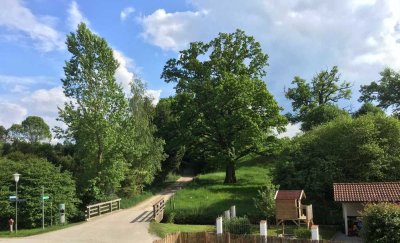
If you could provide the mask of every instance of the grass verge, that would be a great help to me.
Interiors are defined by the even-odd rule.
[[[62,225],[57,225],[46,227],[45,228],[45,229],[40,228],[28,229],[19,229],[17,235],[15,232],[11,233],[8,231],[0,231],[0,237],[2,238],[23,237],[35,235],[49,232],[66,228],[78,225],[79,224],[84,223],[82,222],[77,222],[79,223],[74,223]]]
[[[165,223],[160,223],[152,222],[150,225],[149,232],[158,236],[162,238],[166,235],[171,233],[182,232],[215,232],[215,225],[185,225]],[[321,225],[319,227],[320,235],[320,239],[325,240],[330,240],[338,230],[338,226],[329,226]],[[271,226],[268,229],[268,236],[277,236],[282,233],[281,227]],[[297,229],[297,226],[287,225],[285,228],[285,233],[289,234],[293,233],[294,229]],[[259,225],[253,225],[251,232],[253,234],[258,234],[259,230]]]

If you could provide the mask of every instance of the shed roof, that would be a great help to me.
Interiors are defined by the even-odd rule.
[[[333,183],[334,193],[334,200],[340,202],[400,202],[400,182],[372,182],[368,183]]]
[[[300,199],[303,197],[305,197],[304,191],[302,190],[279,190],[276,192],[275,199],[276,200],[291,200]]]

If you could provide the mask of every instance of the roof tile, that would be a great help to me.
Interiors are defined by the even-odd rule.
[[[400,182],[373,182],[369,183],[333,183],[334,193],[334,200],[341,202],[400,202]]]

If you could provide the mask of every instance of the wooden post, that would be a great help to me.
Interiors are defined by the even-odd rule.
[[[100,216],[101,214],[100,207],[100,203],[97,207],[98,211],[98,215]]]
[[[90,207],[87,207],[88,220],[90,220]]]
[[[236,216],[236,208],[234,204],[233,206],[231,206],[230,210],[230,214],[231,218],[235,218]]]
[[[221,235],[223,232],[223,222],[222,217],[218,217],[216,220],[216,223],[217,235]]]
[[[109,211],[112,212],[112,206],[113,202],[110,202],[109,207]]]
[[[230,219],[230,211],[228,210],[227,209],[224,213],[224,217],[227,219]]]
[[[312,240],[319,240],[319,229],[318,225],[314,225],[312,226],[311,227],[311,234]]]

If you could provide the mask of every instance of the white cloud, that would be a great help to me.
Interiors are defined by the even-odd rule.
[[[78,4],[74,1],[72,1],[68,10],[68,24],[70,29],[72,30],[76,30],[77,26],[82,22],[87,23],[85,24],[90,25],[90,23],[88,19],[84,17],[79,8]]]
[[[130,85],[133,80],[135,77],[134,71],[129,71],[131,70],[135,70],[136,66],[133,59],[127,57],[121,52],[115,49],[113,49],[113,55],[114,57],[119,63],[120,64],[117,70],[116,69],[115,77],[118,83],[120,83],[125,93],[129,93],[130,91]]]
[[[372,0],[365,1],[353,0],[344,2],[340,1],[300,0],[291,1],[269,0],[238,1],[226,0],[189,0],[193,7],[193,11],[175,12],[168,12],[163,9],[159,9],[150,14],[139,18],[139,22],[142,26],[143,30],[141,35],[146,41],[165,50],[177,51],[188,47],[188,43],[192,41],[208,41],[216,36],[220,32],[232,32],[239,28],[254,36],[262,45],[263,49],[269,56],[269,64],[267,77],[269,89],[275,94],[279,103],[289,105],[283,94],[284,86],[288,87],[294,76],[299,75],[309,80],[318,71],[338,65],[344,79],[356,84],[353,89],[354,102],[358,97],[359,84],[368,83],[379,78],[379,73],[384,67],[389,66],[396,69],[400,69],[400,60],[397,55],[400,51],[400,2],[391,0],[378,1]]]
[[[286,130],[285,132],[278,135],[279,138],[287,137],[291,138],[301,133],[300,126],[301,128],[301,123],[292,124],[290,123],[286,126]]]
[[[57,107],[63,107],[64,103],[67,99],[64,94],[61,86],[60,86],[49,89],[40,89],[35,91],[31,94],[25,97],[21,100],[25,107],[28,107],[29,113],[44,116],[50,116],[54,118],[58,115],[58,111]]]
[[[12,124],[16,123],[20,123],[26,117],[27,113],[27,109],[21,105],[5,101],[0,101],[0,125],[4,126],[5,128],[9,128]]]
[[[10,33],[8,34],[6,39],[13,39],[19,41],[22,39],[27,38],[31,39],[36,48],[44,52],[48,52],[59,49],[64,49],[63,35],[54,28],[55,18],[48,16],[41,16],[41,17],[34,15],[30,9],[26,7],[22,1],[18,0],[1,0],[0,17],[0,26],[6,27]]]
[[[157,105],[160,99],[160,97],[162,90],[154,90],[148,89],[145,91],[145,95],[150,98],[152,99],[152,103],[155,107]]]
[[[121,21],[125,21],[131,14],[135,12],[135,9],[132,7],[128,7],[124,9],[123,9],[120,14],[120,17]]]

